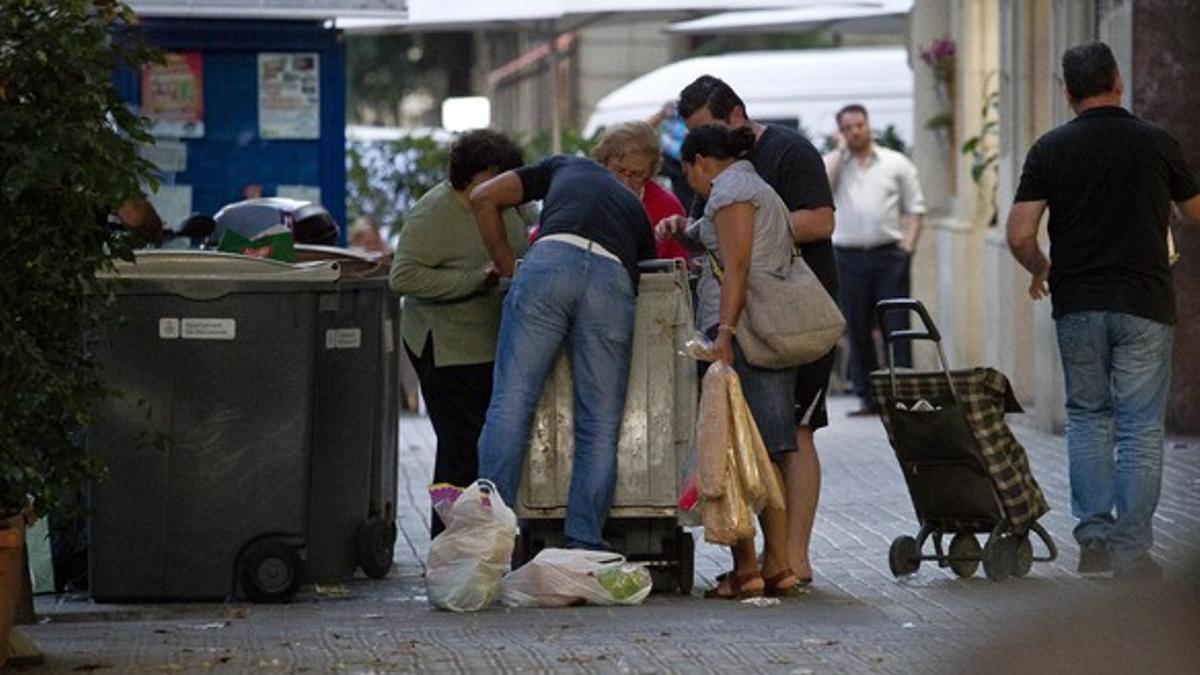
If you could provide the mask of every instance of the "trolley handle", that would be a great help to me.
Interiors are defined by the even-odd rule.
[[[883,299],[876,304],[876,317],[885,342],[890,343],[899,339],[941,341],[941,336],[923,304],[919,300],[910,298]],[[923,329],[909,329],[894,331],[887,330],[885,316],[898,311],[911,312],[916,312],[922,321]]]
[[[893,398],[896,398],[896,374],[894,350],[894,342],[901,340],[929,340],[935,344],[949,391],[956,402],[959,398],[941,342],[941,335],[922,302],[913,298],[893,298],[879,301],[876,306],[876,316],[887,350],[889,376]],[[889,313],[900,312],[915,312],[920,318],[923,329],[908,329],[889,331],[884,319]]]

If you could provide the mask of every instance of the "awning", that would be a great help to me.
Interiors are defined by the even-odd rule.
[[[301,20],[355,19],[377,21],[399,21],[406,17],[409,0],[129,0],[128,5],[141,17]]]
[[[738,33],[763,33],[792,32],[843,25],[864,32],[871,32],[875,29],[889,31],[894,29],[887,20],[904,18],[912,9],[912,0],[885,0],[869,1],[865,0],[861,2],[820,2],[810,6],[768,10],[726,12],[698,19],[671,24],[667,30],[673,32],[699,34]]]
[[[584,20],[601,16],[683,12],[710,12],[734,9],[757,9],[804,6],[812,3],[802,0],[409,0],[408,18],[402,27],[412,30],[455,30],[499,27],[505,24],[526,24],[574,19]]]

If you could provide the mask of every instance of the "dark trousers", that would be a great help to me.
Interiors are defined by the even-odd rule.
[[[839,303],[846,320],[849,345],[850,375],[855,392],[863,401],[865,407],[874,407],[870,393],[869,374],[880,367],[873,331],[876,326],[875,307],[879,300],[910,296],[910,255],[896,244],[869,249],[834,247],[839,281]],[[907,340],[895,342],[896,366],[911,367],[911,343]],[[888,330],[901,330],[909,327],[908,313],[895,312],[888,316]]]
[[[433,339],[429,336],[422,354],[416,355],[405,345],[417,373],[428,414],[437,438],[437,443],[433,482],[465,487],[478,479],[478,439],[484,423],[492,392],[494,362],[467,365],[434,367]],[[431,513],[431,538],[444,530],[444,525],[436,513]]]

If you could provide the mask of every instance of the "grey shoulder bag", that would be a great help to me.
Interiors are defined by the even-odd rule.
[[[794,247],[790,265],[783,275],[751,269],[748,274],[746,300],[738,323],[735,337],[747,361],[753,366],[771,369],[784,369],[814,362],[830,351],[844,332],[845,320],[836,303]],[[708,253],[718,284],[723,280],[723,268],[710,249]]]

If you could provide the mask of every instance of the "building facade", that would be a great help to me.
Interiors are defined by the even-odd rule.
[[[652,14],[644,16],[627,16],[578,24],[549,23],[536,30],[480,31],[475,34],[477,56],[474,75],[474,90],[486,94],[492,102],[493,126],[509,132],[528,135],[550,132],[555,108],[562,129],[569,131],[580,129],[596,102],[615,89],[644,74],[685,56],[690,48],[690,38],[664,32],[672,16]],[[550,50],[551,36],[556,36],[554,49]],[[665,92],[664,101],[671,96]]]
[[[1008,254],[1004,226],[1026,153],[1038,136],[1073,116],[1063,93],[1060,58],[1067,47],[1091,39],[1105,40],[1115,51],[1126,86],[1125,105],[1137,115],[1168,128],[1180,141],[1193,172],[1200,164],[1200,88],[1186,86],[1187,77],[1200,67],[1200,44],[1192,38],[1200,28],[1200,4],[1154,0],[916,0],[911,17],[910,46],[914,64],[916,135],[914,158],[920,168],[930,209],[929,228],[914,264],[914,293],[929,305],[947,338],[948,357],[957,365],[992,364],[1008,374],[1019,397],[1040,429],[1061,429],[1064,414],[1062,377],[1049,302],[1034,303],[1027,296],[1028,275]],[[1173,226],[1181,261],[1173,268],[1179,318],[1175,341],[1173,384],[1168,407],[1168,428],[1177,433],[1200,433],[1200,296],[1200,232]],[[951,38],[956,46],[953,73],[944,84],[935,70],[920,59],[921,50],[940,38]],[[977,181],[971,167],[979,160],[990,162]],[[951,124],[926,128],[926,122],[940,115]],[[963,145],[974,138],[976,155],[963,153]],[[932,365],[924,353],[921,366]]]

